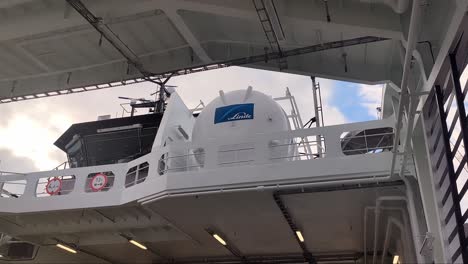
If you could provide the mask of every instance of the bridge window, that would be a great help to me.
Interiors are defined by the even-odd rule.
[[[344,155],[355,155],[371,153],[378,153],[391,151],[393,147],[394,137],[394,133],[393,128],[387,127],[382,128],[378,128],[355,131],[348,132],[342,133],[340,138],[342,151]]]
[[[125,187],[127,188],[145,181],[147,176],[148,176],[149,170],[149,162],[145,162],[131,168],[127,171],[125,183]]]

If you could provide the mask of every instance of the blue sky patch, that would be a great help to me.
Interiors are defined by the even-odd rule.
[[[363,104],[362,98],[359,95],[360,84],[339,81],[335,81],[334,86],[334,93],[330,100],[330,104],[338,108],[346,117],[350,122],[358,122],[371,120],[375,120],[376,116],[369,115],[368,109]]]

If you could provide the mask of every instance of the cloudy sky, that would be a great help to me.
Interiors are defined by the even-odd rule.
[[[122,115],[122,110],[119,104],[125,102],[117,97],[124,96],[138,98],[147,97],[155,91],[155,85],[146,83],[116,88],[77,94],[54,97],[0,105],[0,170],[19,172],[50,170],[66,160],[66,156],[53,145],[54,141],[70,126],[74,123],[96,120],[97,116],[110,114],[114,117]],[[313,116],[313,103],[310,77],[237,67],[228,68],[177,77],[171,80],[169,84],[178,86],[176,89],[186,103],[189,108],[195,107],[201,100],[207,104],[218,95],[219,90],[229,91],[240,89],[245,89],[250,85],[256,90],[278,97],[283,96],[287,86],[296,98],[302,118],[305,122]],[[322,79],[318,79],[321,86],[325,125],[353,122],[376,119],[377,115],[376,107],[380,105],[382,89],[380,85],[373,86]]]

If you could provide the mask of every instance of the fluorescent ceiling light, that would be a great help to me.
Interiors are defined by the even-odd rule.
[[[395,255],[393,259],[393,262],[391,263],[395,264],[399,264],[400,263],[399,260],[399,255]]]
[[[56,243],[56,246],[62,249],[71,253],[76,254],[77,252],[76,250],[68,246],[58,243],[57,245]]]
[[[130,240],[129,241],[129,242],[138,247],[144,250],[147,250],[147,247],[140,243],[132,239]]]
[[[296,235],[300,241],[300,242],[304,242],[304,238],[301,232],[302,231],[296,231]]]
[[[213,237],[220,243],[225,246],[228,244],[217,234],[213,234]]]

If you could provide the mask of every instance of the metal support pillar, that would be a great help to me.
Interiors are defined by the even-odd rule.
[[[321,100],[321,96],[319,94],[319,87],[316,81],[315,77],[311,76],[314,105],[314,112],[316,120],[316,127],[320,127],[322,126],[323,116]],[[317,145],[317,149],[319,157],[322,157],[322,146],[321,135],[317,135],[316,138]]]
[[[438,204],[438,202],[435,175],[431,169],[432,166],[430,158],[430,151],[429,140],[427,133],[425,122],[426,122],[425,118],[420,118],[416,123],[413,138],[413,148],[415,163],[418,179],[418,184],[420,192],[422,204],[424,209],[426,224],[428,229],[427,231],[434,237],[434,241],[432,245],[432,252],[417,252],[418,253],[423,253],[424,256],[431,258],[436,263],[446,263],[448,258],[444,243],[444,239],[443,226],[440,225],[441,213]]]

